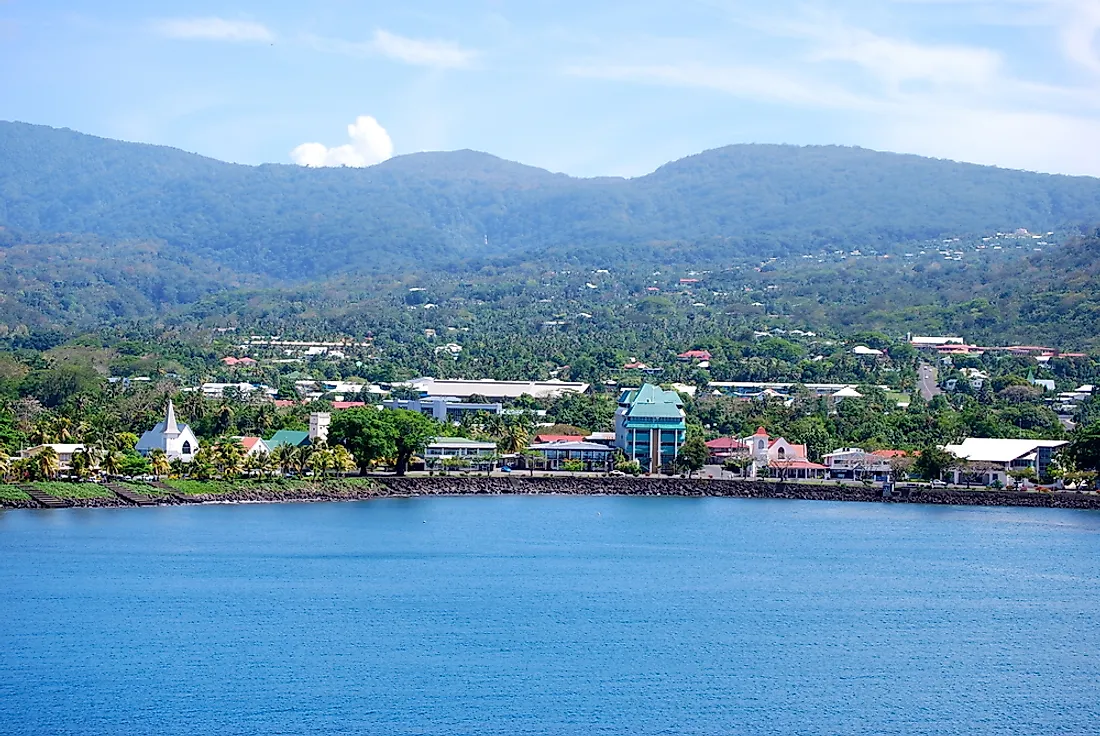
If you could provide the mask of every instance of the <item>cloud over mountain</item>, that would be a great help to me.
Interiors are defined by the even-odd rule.
[[[291,151],[291,160],[300,165],[310,167],[325,167],[334,166],[365,167],[387,160],[393,155],[393,143],[387,131],[372,116],[359,116],[348,128],[350,143],[330,148],[321,143],[313,142],[301,144]]]

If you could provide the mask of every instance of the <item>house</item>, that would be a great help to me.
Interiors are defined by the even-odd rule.
[[[143,434],[135,446],[135,450],[139,453],[146,456],[155,449],[163,451],[169,460],[178,459],[189,463],[199,451],[199,441],[188,425],[178,423],[175,413],[173,404],[170,399],[167,404],[165,419]]]
[[[425,460],[429,465],[437,461],[455,458],[473,460],[485,460],[494,456],[497,451],[496,443],[480,441],[458,437],[437,437],[427,445],[423,454]]]
[[[615,448],[600,444],[582,441],[561,441],[531,444],[528,450],[541,456],[546,468],[552,470],[560,470],[566,461],[580,461],[584,463],[586,470],[609,470],[613,466],[615,455],[619,452]]]
[[[514,399],[527,395],[537,398],[555,398],[568,393],[584,393],[588,391],[590,384],[578,382],[567,382],[559,380],[541,381],[454,380],[447,380],[424,377],[393,385],[397,387],[409,388],[420,393],[422,397],[439,397],[456,398],[464,401],[473,396],[485,397],[491,401]]]
[[[882,350],[870,348],[863,345],[858,345],[851,350],[851,353],[858,356],[879,357],[883,356],[885,354]]]
[[[848,386],[837,391],[830,396],[830,400],[834,406],[842,401],[846,399],[863,398],[863,394],[858,391],[854,386]]]
[[[270,454],[270,449],[264,440],[259,437],[238,437],[237,439],[245,451],[244,456],[248,457],[260,454]]]
[[[730,437],[720,437],[706,442],[709,454],[710,462],[717,464],[723,463],[726,459],[738,457],[748,457],[749,453],[749,446],[741,439]]]
[[[248,357],[239,358],[228,356],[221,359],[221,362],[225,365],[230,367],[243,366],[248,367],[257,365],[257,361],[255,359]]]
[[[678,359],[683,362],[690,362],[694,361],[709,362],[712,358],[712,354],[707,350],[689,350],[677,355]]]
[[[620,395],[615,416],[616,447],[622,450],[628,459],[639,462],[645,472],[655,473],[675,460],[686,438],[686,423],[682,397],[677,392],[664,390],[647,382],[640,389],[626,389]]]
[[[58,471],[67,471],[71,469],[72,465],[72,459],[75,454],[82,452],[85,448],[85,444],[52,443],[50,444],[44,444],[21,450],[19,454],[21,458],[26,459],[33,458],[47,448],[53,449],[58,458]]]
[[[947,445],[941,448],[967,463],[954,469],[948,474],[954,483],[974,483],[982,485],[1008,485],[1012,480],[1010,472],[1030,469],[1040,478],[1046,475],[1051,462],[1054,451],[1068,444],[1066,441],[1019,439],[967,438],[961,443]]]
[[[824,479],[827,468],[823,465],[814,463],[809,460],[806,446],[802,444],[793,444],[781,437],[771,438],[765,428],[760,426],[753,435],[742,439],[748,450],[753,462],[751,472],[753,478],[763,471],[773,476],[792,479]]]
[[[482,413],[499,415],[504,411],[501,403],[487,403],[463,401],[456,397],[448,397],[436,396],[408,400],[404,399],[391,399],[383,402],[383,407],[390,410],[401,409],[417,412],[433,418],[441,422],[458,422],[463,415]]]
[[[292,447],[299,447],[308,445],[310,440],[310,434],[308,431],[286,430],[279,430],[273,435],[265,440],[265,444],[273,451],[284,445],[288,445]]]
[[[258,391],[262,393],[266,398],[274,399],[278,392],[277,390],[265,385],[258,385],[245,382],[235,383],[222,383],[208,382],[201,385],[200,389],[205,398],[211,398],[218,399],[223,398],[227,390],[235,390],[242,396],[249,396]]]
[[[824,456],[823,460],[829,479],[870,480],[881,482],[889,480],[891,473],[890,455],[869,452],[857,447],[838,449]],[[889,453],[894,451],[883,451]]]

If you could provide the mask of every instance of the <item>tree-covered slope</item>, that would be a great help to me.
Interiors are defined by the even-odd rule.
[[[806,253],[825,248],[890,248],[943,235],[972,234],[1017,227],[1046,230],[1100,221],[1100,180],[1035,174],[849,148],[740,145],[706,152],[669,164],[640,179],[575,179],[470,151],[405,155],[366,169],[310,169],[282,165],[246,166],[227,164],[169,148],[119,142],[40,126],[0,122],[0,224],[27,240],[53,241],[55,233],[91,234],[106,241],[152,240],[236,272],[299,281],[362,271],[380,273],[452,266],[463,261],[536,259],[545,253],[577,252],[623,262],[637,248],[671,245],[707,261],[723,255]]]

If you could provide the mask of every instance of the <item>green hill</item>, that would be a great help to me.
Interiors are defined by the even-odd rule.
[[[0,223],[25,241],[50,242],[59,233],[94,236],[105,241],[151,240],[249,278],[301,281],[357,272],[391,273],[492,259],[529,260],[547,251],[626,259],[636,249],[672,244],[700,257],[793,254],[836,248],[890,249],[944,235],[964,235],[1020,227],[1043,231],[1100,221],[1100,180],[1028,173],[849,148],[740,145],[704,152],[635,179],[576,179],[469,151],[404,155],[367,169],[309,169],[284,165],[245,166],[228,164],[169,148],[120,142],[23,123],[0,123]]]

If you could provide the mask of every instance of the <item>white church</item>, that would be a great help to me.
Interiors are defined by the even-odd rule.
[[[167,405],[166,417],[153,428],[142,435],[135,447],[136,451],[143,455],[148,455],[152,450],[157,449],[163,450],[169,460],[178,458],[185,462],[193,460],[199,449],[199,442],[192,430],[185,424],[178,424],[176,418],[173,404],[170,398]]]

